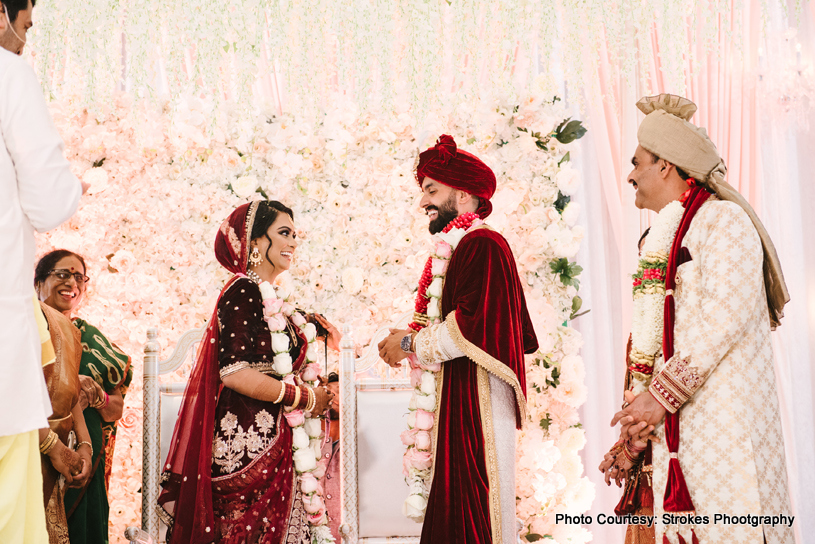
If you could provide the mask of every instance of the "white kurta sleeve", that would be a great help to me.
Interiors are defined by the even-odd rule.
[[[77,209],[82,192],[80,183],[72,173],[63,153],[64,144],[56,129],[42,94],[42,90],[32,68],[23,61],[12,63],[0,81],[0,128],[2,136],[15,170],[21,207],[32,225],[41,233],[54,228],[70,218]]]
[[[757,305],[766,303],[762,272],[763,252],[758,234],[745,212],[735,204],[724,203],[715,207],[716,214],[706,227],[706,236],[698,255],[691,256],[700,268],[703,298],[695,309],[681,345],[674,345],[675,354],[653,378],[649,391],[672,414],[689,400],[715,370],[720,362],[745,333]]]
[[[465,356],[455,343],[450,334],[445,323],[441,323],[424,328],[417,334],[414,340],[414,347],[417,357],[423,362],[427,364],[435,364]]]

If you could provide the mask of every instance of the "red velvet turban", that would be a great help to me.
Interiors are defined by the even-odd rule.
[[[494,194],[496,190],[496,178],[492,170],[483,162],[472,154],[459,150],[452,136],[442,135],[437,141],[436,145],[420,154],[419,163],[417,167],[416,176],[420,187],[425,177],[429,177],[443,184],[479,197],[480,205],[476,213],[483,219],[490,215],[493,206],[489,200]]]

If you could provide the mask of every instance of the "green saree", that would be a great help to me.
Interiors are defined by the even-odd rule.
[[[89,406],[83,412],[93,447],[93,472],[88,484],[83,489],[67,489],[65,495],[65,506],[67,517],[71,544],[99,544],[108,542],[108,530],[109,508],[107,493],[116,432],[116,422],[105,422],[97,410]],[[82,354],[79,374],[92,377],[109,394],[119,387],[123,397],[132,378],[132,370],[129,357],[110,341],[95,327],[78,318],[72,321],[81,333]]]

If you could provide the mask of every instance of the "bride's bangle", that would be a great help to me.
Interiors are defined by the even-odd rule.
[[[316,391],[312,388],[308,388],[308,401],[305,408],[305,412],[312,412],[316,405]]]
[[[300,403],[301,391],[300,387],[294,385],[295,389],[295,394],[291,406],[295,408],[298,408]]]
[[[280,382],[280,391],[279,395],[277,399],[273,401],[274,404],[278,404],[282,401],[283,401],[285,394],[286,394],[287,384],[283,382]]]

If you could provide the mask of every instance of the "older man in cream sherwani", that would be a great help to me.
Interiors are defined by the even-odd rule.
[[[789,299],[775,250],[767,233],[749,204],[724,179],[726,168],[705,130],[688,122],[697,106],[678,96],[662,95],[641,100],[638,106],[646,115],[638,131],[639,143],[629,181],[637,189],[636,205],[656,211],[679,199],[685,209],[673,243],[664,286],[666,305],[663,344],[667,356],[657,356],[648,392],[639,395],[614,418],[623,422],[625,436],[649,423],[660,440],[652,444],[654,511],[657,516],[656,541],[680,542],[680,536],[689,544],[697,537],[699,544],[793,544],[784,449],[769,331],[780,323],[784,305]],[[676,516],[673,523],[662,524],[664,513]],[[771,516],[786,516],[779,524],[772,523]]]
[[[19,56],[25,36],[25,20],[30,21],[32,4],[9,15],[10,4],[3,4],[0,16],[0,104],[0,257],[3,279],[0,289],[0,344],[2,351],[0,358],[0,543],[47,543],[43,502],[38,429],[49,427],[47,419],[52,412],[42,368],[42,351],[35,309],[39,310],[33,288],[35,249],[34,229],[43,232],[56,227],[69,218],[77,209],[82,189],[63,155],[63,143],[54,126],[42,94],[42,90],[31,67]]]

